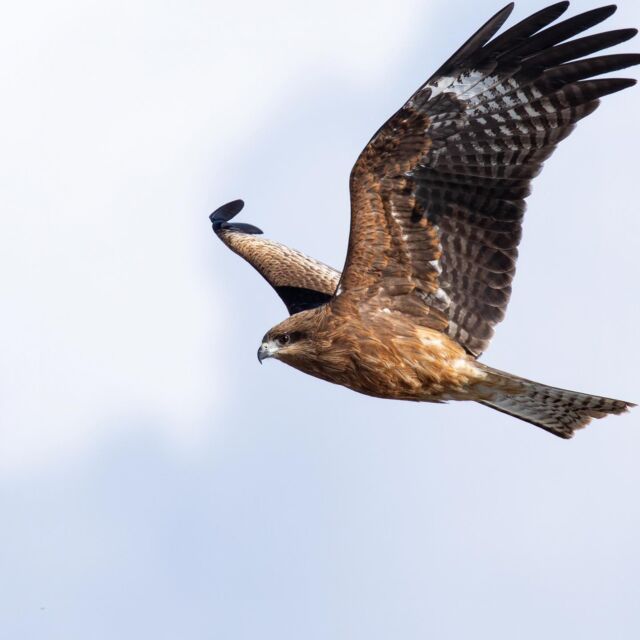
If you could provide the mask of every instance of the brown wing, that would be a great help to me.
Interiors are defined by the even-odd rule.
[[[288,308],[290,314],[295,314],[303,310],[319,306],[329,301],[335,292],[340,275],[336,270],[299,252],[274,241],[258,237],[263,232],[255,226],[244,223],[234,223],[228,222],[243,209],[244,203],[239,199],[221,207],[211,214],[210,218],[217,236],[233,251],[249,262],[267,281],[275,290]]]
[[[561,2],[536,13],[490,41],[514,8],[511,4],[495,15],[435,73],[373,137],[355,164],[350,181],[352,216],[348,255],[339,291],[360,291],[359,296],[377,296],[381,305],[421,316],[424,323],[440,328],[477,356],[487,347],[496,324],[503,319],[511,291],[523,216],[531,179],[537,175],[557,144],[571,132],[576,122],[598,107],[598,98],[636,83],[632,80],[611,78],[593,80],[592,76],[638,64],[640,55],[613,55],[578,59],[624,41],[636,34],[634,29],[611,31],[563,42],[610,16],[616,7],[602,7],[544,29],[567,9],[569,2]]]

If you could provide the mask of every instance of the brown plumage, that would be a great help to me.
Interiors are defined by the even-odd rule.
[[[553,388],[492,369],[476,361],[491,341],[495,325],[503,319],[510,296],[525,205],[531,182],[559,142],[572,132],[577,121],[596,110],[600,97],[633,85],[635,80],[592,77],[640,63],[640,54],[621,54],[583,58],[633,37],[637,30],[619,30],[568,40],[612,15],[614,6],[595,9],[549,27],[570,5],[561,1],[532,15],[494,38],[513,8],[511,3],[488,21],[380,128],[362,152],[350,174],[351,224],[347,257],[343,274],[283,245],[257,237],[260,231],[250,225],[229,222],[242,208],[241,200],[230,203],[211,214],[214,230],[227,246],[250,262],[278,292],[292,315],[265,335],[258,358],[274,357],[304,372],[371,396],[420,401],[474,400],[567,438],[594,418],[626,411],[630,403]]]
[[[220,239],[232,250],[253,265],[276,291],[292,314],[314,307],[329,301],[335,292],[340,278],[340,272],[320,262],[282,244],[259,236],[263,232],[256,227],[242,223],[229,223],[229,219],[233,218],[244,206],[243,201],[233,201],[216,210],[211,216],[213,227]]]

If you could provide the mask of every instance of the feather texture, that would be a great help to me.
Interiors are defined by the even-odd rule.
[[[615,10],[614,5],[588,11],[549,27],[569,6],[565,1],[541,10],[490,40],[513,9],[509,4],[478,31],[379,130],[361,154],[351,175],[352,222],[349,251],[340,287],[344,291],[366,291],[366,295],[377,295],[387,308],[405,308],[423,316],[417,322],[441,328],[477,357],[487,348],[496,324],[504,318],[514,277],[523,216],[530,185],[558,144],[572,132],[577,122],[596,110],[601,97],[633,85],[635,80],[593,77],[639,64],[640,55],[622,54],[582,58],[633,36],[635,30],[622,30],[566,41],[608,18]],[[423,306],[408,302],[407,297],[419,298]]]
[[[282,244],[259,236],[262,232],[251,224],[229,222],[245,205],[240,199],[217,209],[210,217],[215,232],[225,245],[252,265],[274,289],[292,314],[324,304],[330,300],[336,289],[340,273],[334,269],[320,262]]]

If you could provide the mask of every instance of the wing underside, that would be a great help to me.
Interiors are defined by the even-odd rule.
[[[286,246],[260,236],[262,231],[252,225],[230,221],[243,207],[243,202],[238,200],[229,203],[218,209],[210,216],[214,230],[220,239],[233,251],[242,257],[257,270],[274,289],[286,306],[290,315],[319,306],[329,301],[335,292],[340,274],[337,270]]]

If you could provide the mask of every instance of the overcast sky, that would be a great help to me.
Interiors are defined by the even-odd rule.
[[[7,5],[1,23],[0,183],[3,217],[0,251],[0,637],[56,640],[132,638],[300,639],[619,638],[640,638],[640,500],[640,411],[598,422],[569,442],[474,404],[435,406],[376,400],[315,380],[273,361],[260,368],[255,355],[262,334],[286,316],[286,309],[259,276],[215,239],[206,216],[218,205],[241,196],[247,204],[239,219],[340,269],[344,260],[349,222],[348,173],[359,152],[375,130],[501,3],[428,0],[291,2],[34,2]],[[549,160],[530,197],[512,303],[484,360],[493,366],[559,386],[639,402],[638,289],[640,242],[637,183],[640,88],[604,98],[603,104]],[[604,29],[640,26],[640,5],[623,0]],[[522,0],[509,24],[544,6]],[[640,39],[615,50],[640,51]],[[596,5],[574,1],[571,14]]]

